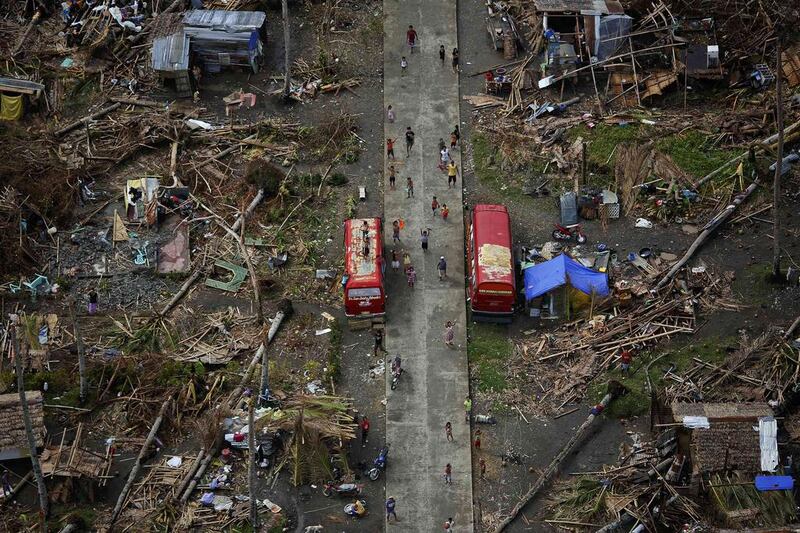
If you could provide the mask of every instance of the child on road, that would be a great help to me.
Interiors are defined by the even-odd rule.
[[[395,158],[394,149],[394,144],[396,140],[396,137],[395,139],[387,138],[386,144],[387,152],[387,157],[392,159],[394,162]]]
[[[431,202],[432,214],[434,218],[436,215],[437,209],[439,208],[439,204],[436,196],[433,196],[432,203]]]

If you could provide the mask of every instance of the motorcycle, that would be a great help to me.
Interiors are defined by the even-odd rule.
[[[378,457],[374,460],[373,464],[374,466],[368,471],[367,475],[372,481],[376,481],[380,476],[381,471],[385,470],[387,465],[388,457],[389,446],[387,445],[380,450]]]
[[[559,241],[566,241],[574,238],[578,244],[582,244],[586,242],[587,238],[583,232],[580,224],[566,226],[559,224],[554,224],[555,229],[553,230],[552,235],[553,239]]]
[[[330,497],[335,494],[339,496],[353,497],[360,496],[363,486],[355,483],[343,483],[337,484],[333,481],[324,484],[322,492],[326,497]]]
[[[399,356],[396,356],[392,362],[391,367],[392,374],[391,387],[392,390],[395,390],[403,371],[401,367],[401,360]]]
[[[349,516],[357,518],[361,518],[367,514],[366,503],[365,499],[357,499],[352,503],[347,504],[344,508],[344,513]]]

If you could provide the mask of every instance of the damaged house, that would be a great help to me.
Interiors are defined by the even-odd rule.
[[[28,443],[26,438],[22,407],[18,393],[0,394],[0,429],[0,461],[17,459],[29,457]],[[26,396],[33,427],[36,444],[37,448],[41,448],[44,444],[46,433],[43,418],[43,398],[40,391],[27,391]]]

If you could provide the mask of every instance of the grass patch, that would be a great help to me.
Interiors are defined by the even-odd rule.
[[[570,143],[574,142],[578,137],[582,137],[587,143],[587,161],[590,169],[613,169],[616,156],[615,149],[618,144],[634,141],[639,138],[640,126],[634,122],[624,126],[601,123],[590,129],[584,124],[571,128],[567,133],[567,138]]]
[[[646,367],[649,362],[659,356],[659,353],[646,352],[634,357],[629,374],[624,377],[616,365],[607,371],[604,377],[596,380],[591,384],[587,392],[587,399],[592,403],[598,403],[606,393],[607,383],[612,379],[620,381],[628,390],[627,394],[613,401],[605,412],[610,416],[620,418],[644,415],[649,411],[650,399],[647,389]],[[692,366],[695,357],[709,363],[720,364],[724,361],[728,352],[738,346],[737,339],[733,337],[719,338],[715,337],[674,349],[650,367],[650,381],[655,389],[667,384],[664,378],[665,370],[674,364],[676,368],[672,371],[680,375]]]
[[[476,134],[471,138],[474,172],[480,182],[491,189],[500,197],[497,201],[519,202],[530,198],[522,191],[522,184],[530,176],[543,173],[545,162],[537,160],[535,164],[527,166],[523,172],[518,170],[513,173],[503,171],[500,167],[497,160],[498,156],[496,149],[491,140],[482,134]]]
[[[470,325],[468,348],[469,363],[477,370],[478,386],[480,391],[501,391],[509,387],[506,375],[506,364],[512,353],[512,345],[509,340],[506,326],[479,323]]]
[[[673,135],[660,139],[656,144],[656,148],[660,151],[671,157],[678,167],[695,177],[702,177],[715,170],[723,165],[738,154],[731,151],[716,149],[710,146],[710,138],[697,131],[689,130],[679,135]]]
[[[334,319],[330,325],[331,330],[327,361],[326,374],[327,379],[337,380],[340,375],[342,355],[343,350],[342,345],[342,329],[340,319]]]

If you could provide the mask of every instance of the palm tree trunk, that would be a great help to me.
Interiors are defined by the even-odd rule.
[[[778,34],[776,46],[777,55],[776,78],[776,123],[778,130],[777,155],[777,161],[774,175],[773,194],[773,277],[777,280],[781,274],[780,259],[781,261],[780,248],[780,216],[779,212],[780,190],[780,180],[782,172],[783,162],[784,140],[782,93],[782,63],[781,38]]]
[[[24,378],[20,353],[19,341],[17,335],[17,326],[12,326],[11,331],[12,341],[14,349],[15,361],[15,366],[17,377],[17,386],[20,398],[23,418],[32,467],[38,491],[41,515],[41,531],[46,532],[46,519],[49,513],[47,491],[37,453],[36,443],[24,383]]]
[[[285,61],[285,77],[283,94],[284,98],[288,98],[290,91],[290,79],[291,75],[290,70],[290,34],[289,19],[288,4],[287,0],[282,0],[282,15],[284,31]]]
[[[84,405],[87,395],[86,362],[85,353],[83,347],[81,334],[74,307],[74,302],[70,301],[69,304],[69,309],[70,315],[73,325],[73,332],[75,337],[76,347],[78,355],[79,367],[79,396],[80,404]]]

